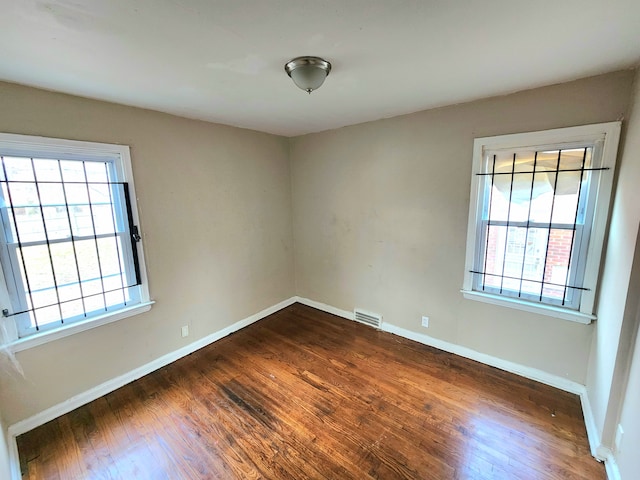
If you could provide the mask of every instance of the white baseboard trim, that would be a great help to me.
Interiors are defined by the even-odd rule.
[[[261,319],[295,303],[296,296],[283,301],[198,340],[177,350],[164,355],[148,363],[90,389],[28,418],[11,425],[8,430],[10,439],[27,432],[43,424],[107,394],[137,379],[169,364]]]
[[[592,456],[599,461],[605,461],[607,451],[603,453],[599,434],[587,392],[586,387],[582,386],[582,390],[579,394],[588,438]]]
[[[350,320],[354,320],[354,315],[353,311],[348,311],[342,310],[332,306],[306,298],[302,297],[296,297],[297,302],[317,309],[331,314],[345,318]]]
[[[612,452],[609,452],[609,454],[605,461],[605,467],[607,475],[608,480],[622,480],[618,465]]]
[[[581,403],[591,452],[592,456],[600,462],[604,462],[606,472],[608,480],[622,480],[615,456],[610,448],[606,447],[602,444],[588,396],[586,387],[583,387],[583,391],[580,394]]]
[[[10,470],[11,480],[21,480],[22,478],[19,459],[16,436],[12,435],[7,432],[7,439],[9,450],[9,454]]]

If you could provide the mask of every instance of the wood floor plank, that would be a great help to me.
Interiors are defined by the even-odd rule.
[[[606,479],[604,467],[590,456],[579,398],[575,395],[297,304],[292,305],[248,327],[17,438],[24,479],[113,478],[134,479],[386,479],[483,480],[494,479],[591,480]]]

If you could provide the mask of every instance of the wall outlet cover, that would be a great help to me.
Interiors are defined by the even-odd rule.
[[[430,327],[429,326],[429,317],[427,316],[422,316],[422,326],[426,328]]]

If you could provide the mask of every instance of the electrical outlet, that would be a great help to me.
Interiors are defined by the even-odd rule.
[[[426,328],[430,327],[429,326],[429,317],[427,316],[422,316],[422,326]]]
[[[189,334],[189,326],[187,325],[181,327],[181,335],[183,338],[188,336]]]

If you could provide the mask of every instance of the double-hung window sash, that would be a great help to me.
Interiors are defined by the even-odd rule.
[[[610,122],[597,124],[479,138],[474,139],[472,177],[464,279],[462,293],[468,299],[589,324],[595,317],[595,306],[601,255],[606,231],[621,122]]]
[[[0,258],[11,307],[3,310],[4,317],[14,317],[18,337],[23,337],[140,303],[140,273],[135,242],[140,239],[133,223],[128,184],[122,180],[117,155],[89,154],[61,154],[53,157],[48,152],[12,153],[5,150],[0,157]]]
[[[586,289],[583,283],[585,261],[589,239],[587,225],[591,224],[594,211],[594,199],[589,195],[592,176],[599,174],[600,169],[592,164],[594,145],[576,145],[568,148],[486,152],[480,183],[483,199],[483,206],[479,229],[474,274],[474,290],[574,309],[579,309],[581,291]]]

